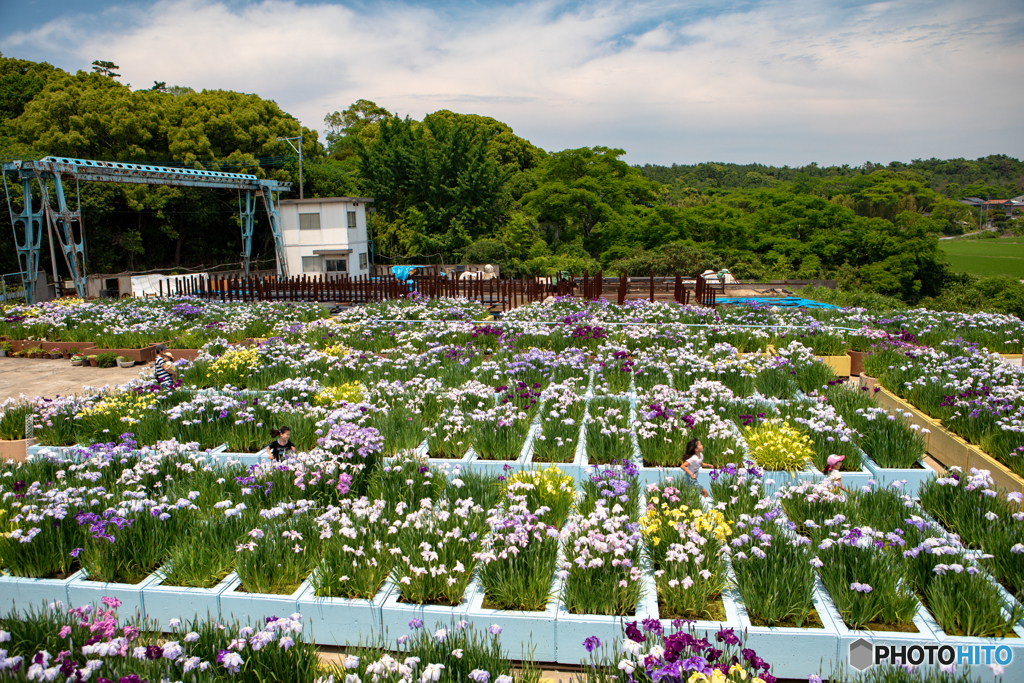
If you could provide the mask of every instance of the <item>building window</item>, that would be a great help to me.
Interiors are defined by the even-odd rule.
[[[366,270],[368,267],[368,257],[367,253],[361,253],[359,257],[360,265],[360,270]]]
[[[314,273],[318,274],[322,272],[322,258],[319,256],[302,256],[302,269],[303,273]]]
[[[315,230],[319,231],[321,228],[320,217],[320,213],[299,213],[299,226],[300,230]]]
[[[326,259],[326,273],[347,273],[347,259]]]
[[[347,224],[349,229],[356,229],[357,225],[356,212],[354,211],[347,211]]]

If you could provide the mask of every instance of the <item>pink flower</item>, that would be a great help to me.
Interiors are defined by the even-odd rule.
[[[59,633],[59,638],[63,639],[69,636],[72,630],[71,626],[67,625],[63,626]]]
[[[112,609],[116,609],[120,607],[122,603],[118,598],[114,597],[109,597],[105,596],[101,598],[101,602],[106,606]]]

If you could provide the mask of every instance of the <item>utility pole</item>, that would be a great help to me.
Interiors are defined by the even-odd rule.
[[[285,141],[297,152],[299,160],[299,175],[300,199],[304,198],[303,183],[303,160],[302,141],[303,139],[300,126],[300,135],[297,137],[286,138],[282,137],[276,138],[280,141]],[[298,148],[293,143],[296,139],[298,142]]]

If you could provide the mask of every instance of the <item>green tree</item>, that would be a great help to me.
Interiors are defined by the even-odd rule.
[[[112,78],[119,78],[120,74],[114,72],[121,67],[112,62],[97,60],[92,63],[92,70],[100,76]]]
[[[637,206],[655,202],[657,185],[643,177],[641,173],[621,160],[624,150],[603,147],[566,150],[552,154],[541,162],[538,171],[538,187],[523,197],[524,207],[541,221],[553,224],[556,228],[555,241],[561,241],[562,235],[571,242],[573,232],[578,231],[585,241],[599,224],[616,216],[635,212]]]
[[[356,138],[355,147],[360,159],[361,174],[367,193],[373,196],[389,232],[382,236],[393,243],[397,255],[430,254],[450,255],[463,249],[476,239],[493,232],[501,211],[502,186],[507,175],[488,154],[487,139],[479,129],[438,117],[419,125],[408,118],[389,117],[379,122],[376,138],[368,144]]]
[[[353,145],[353,139],[366,129],[391,115],[386,109],[369,100],[359,99],[343,111],[336,111],[326,116],[324,122],[327,127],[325,138],[327,145],[327,152],[338,160],[356,155]]]

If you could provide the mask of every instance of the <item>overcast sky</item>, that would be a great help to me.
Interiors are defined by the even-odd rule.
[[[232,89],[271,98],[309,127],[323,130],[323,116],[364,97],[393,112],[418,118],[439,108],[491,116],[510,125],[517,134],[548,150],[599,145],[624,148],[631,163],[755,162],[780,165],[864,163],[934,157],[977,157],[999,152],[1024,158],[1024,4],[1019,0],[965,0],[862,2],[857,0],[658,2],[375,2],[199,0],[126,1],[77,0],[0,0],[0,50],[5,56],[47,61],[67,70],[88,69],[95,58],[118,63],[123,82],[144,89],[159,81],[201,89]]]

